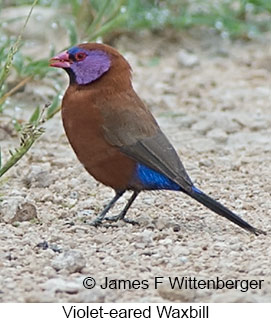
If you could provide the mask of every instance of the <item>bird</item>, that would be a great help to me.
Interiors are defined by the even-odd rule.
[[[68,74],[69,84],[63,98],[61,110],[63,125],[69,142],[77,157],[88,173],[98,181],[111,188],[115,191],[115,195],[91,224],[99,227],[105,220],[114,221],[122,220],[132,224],[138,223],[126,217],[128,211],[140,192],[162,190],[179,191],[194,199],[217,214],[229,220],[244,229],[256,235],[267,233],[265,231],[255,228],[229,209],[196,187],[186,171],[176,151],[161,129],[153,115],[134,90],[132,83],[132,69],[127,60],[115,49],[108,45],[100,43],[83,43],[72,47],[51,58],[49,63],[51,67],[62,68]],[[116,216],[106,217],[108,212],[126,191],[131,191],[131,195],[122,211]]]

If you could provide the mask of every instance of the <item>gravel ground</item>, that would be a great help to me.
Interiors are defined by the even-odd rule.
[[[2,199],[0,213],[0,301],[5,302],[178,302],[271,302],[270,193],[271,153],[271,74],[270,38],[247,43],[222,41],[213,35],[186,35],[166,34],[153,36],[145,33],[137,36],[122,36],[114,45],[124,53],[134,69],[134,86],[141,97],[152,110],[162,128],[176,148],[193,180],[204,191],[234,210],[253,225],[267,231],[269,235],[256,237],[214,214],[191,199],[179,193],[169,192],[141,193],[129,213],[129,217],[140,221],[140,226],[118,223],[113,226],[89,227],[83,221],[93,219],[96,215],[113,196],[112,190],[98,183],[86,173],[77,160],[66,139],[59,116],[49,122],[48,130],[23,160],[7,174],[0,187]],[[171,289],[167,277],[195,277],[199,279],[219,279],[264,280],[262,288],[250,289],[246,292],[232,289]],[[47,100],[48,87],[39,87],[35,84],[26,85],[25,91],[14,96],[18,100]],[[132,289],[103,289],[99,287],[105,278],[138,280]],[[0,134],[5,151],[15,141],[1,127]],[[84,288],[81,281],[88,276],[96,278],[97,286],[90,290]],[[113,209],[113,215],[120,211],[129,195],[127,193]],[[154,279],[157,275],[164,277],[164,283],[154,289]],[[65,84],[67,79],[63,72],[56,77],[62,77]],[[150,285],[144,289],[144,280]]]

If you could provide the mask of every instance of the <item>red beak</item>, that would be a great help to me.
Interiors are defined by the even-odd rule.
[[[71,62],[69,58],[69,53],[66,51],[57,55],[50,59],[50,66],[54,67],[63,68],[69,68]]]

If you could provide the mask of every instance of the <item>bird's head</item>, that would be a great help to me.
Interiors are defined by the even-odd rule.
[[[93,82],[98,79],[110,70],[122,67],[128,68],[130,74],[130,67],[127,61],[116,50],[109,46],[103,44],[91,43],[85,43],[73,47],[57,55],[50,60],[50,66],[55,67],[62,68],[69,74],[71,83],[76,83],[79,85],[85,85]]]

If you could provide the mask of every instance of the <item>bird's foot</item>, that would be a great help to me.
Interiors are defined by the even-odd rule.
[[[118,214],[120,215],[109,217],[105,217],[105,220],[112,222],[116,222],[120,220],[125,221],[123,222],[128,223],[134,225],[139,225],[139,223],[137,221],[127,218],[123,216],[121,215],[123,214]]]
[[[85,223],[91,226],[98,227],[98,226],[102,225],[109,226],[102,222],[104,221],[115,222],[116,222],[120,220],[125,221],[123,222],[128,223],[134,225],[139,225],[139,222],[136,221],[122,216],[120,213],[119,215],[110,217],[106,217],[102,218],[98,216],[97,218],[92,221],[85,221]]]
[[[103,220],[104,219],[98,216],[97,218],[92,221],[87,221],[87,220],[83,222],[91,226],[97,227],[101,225]]]
[[[85,221],[84,223],[88,225],[96,227],[96,228],[100,226],[107,227],[105,228],[112,227],[117,227],[117,225],[113,224],[104,223],[103,220],[98,219],[98,220],[96,219],[92,221]]]

